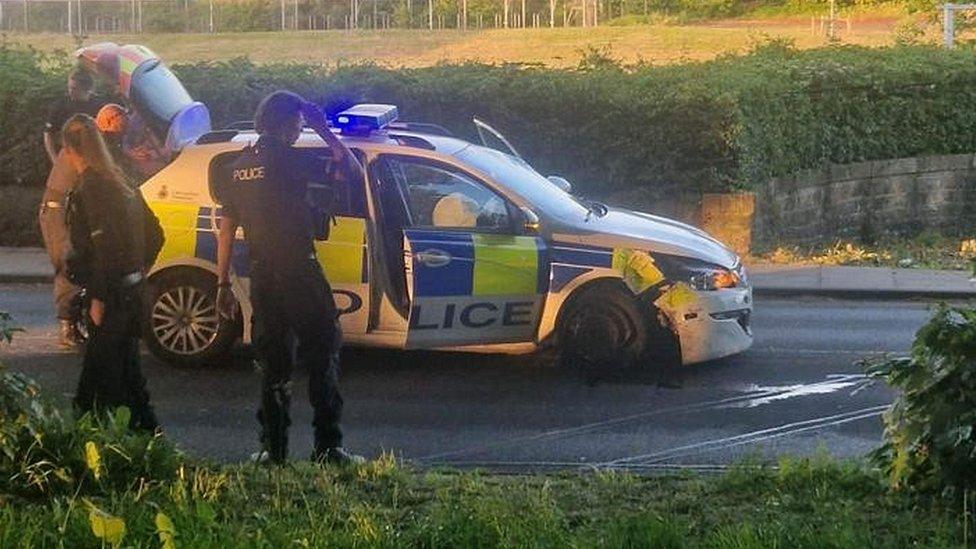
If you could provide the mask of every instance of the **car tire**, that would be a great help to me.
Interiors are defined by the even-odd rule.
[[[220,319],[216,306],[216,279],[212,274],[196,269],[175,269],[161,274],[150,280],[144,316],[144,339],[151,353],[158,358],[173,365],[194,367],[215,363],[227,356],[234,342],[241,333],[241,322]]]
[[[557,326],[557,360],[560,365],[578,371],[590,384],[615,374],[649,373],[659,376],[671,374],[680,363],[680,350],[676,338],[654,306],[636,297],[621,284],[614,282],[597,282],[569,300]]]

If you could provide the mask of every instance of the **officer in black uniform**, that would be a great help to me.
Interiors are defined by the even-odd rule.
[[[156,431],[158,422],[151,406],[140,364],[139,339],[141,335],[143,282],[145,273],[157,258],[164,241],[161,225],[137,189],[130,189],[110,156],[92,118],[81,113],[69,119],[63,130],[63,155],[80,180],[68,198],[67,217],[73,253],[67,258],[68,270],[86,289],[89,299],[89,338],[74,403],[82,412],[127,406],[130,411],[129,428]]]
[[[261,425],[262,452],[259,457],[279,464],[287,459],[287,453],[293,342],[297,342],[297,358],[309,368],[309,396],[314,412],[314,460],[330,463],[345,464],[363,461],[343,449],[340,422],[343,402],[338,390],[338,361],[341,342],[341,331],[331,289],[316,258],[312,241],[326,229],[329,220],[312,209],[308,199],[308,182],[327,178],[335,184],[362,178],[362,167],[350,150],[333,135],[320,109],[291,92],[277,91],[265,98],[256,110],[255,126],[260,138],[232,164],[233,175],[222,197],[223,210],[218,239],[218,305],[224,318],[233,316],[235,303],[230,289],[229,270],[236,229],[242,225],[250,259],[250,292],[254,316],[253,337],[263,375],[262,395],[258,419]],[[332,157],[318,162],[292,148],[305,123],[316,131],[329,147]]]

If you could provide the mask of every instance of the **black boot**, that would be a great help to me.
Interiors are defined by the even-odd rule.
[[[327,448],[317,448],[313,454],[313,461],[323,464],[342,466],[350,466],[365,463],[366,459],[362,456],[350,453],[342,447],[331,447]]]

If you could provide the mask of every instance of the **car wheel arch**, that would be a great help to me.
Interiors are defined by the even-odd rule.
[[[558,349],[561,327],[578,302],[585,297],[595,292],[608,291],[624,293],[632,297],[637,305],[637,311],[647,323],[647,327],[652,329],[650,335],[657,337],[666,334],[669,340],[666,345],[674,345],[674,349],[680,362],[681,351],[680,340],[674,326],[674,321],[667,312],[657,307],[647,295],[635,295],[620,278],[609,276],[599,276],[578,284],[562,302],[556,315],[551,334],[548,340],[551,347]],[[663,341],[658,340],[658,345],[664,345]]]
[[[626,286],[621,279],[611,276],[599,276],[582,282],[571,289],[569,293],[561,302],[555,316],[552,333],[552,342],[558,346],[558,334],[561,323],[565,321],[566,315],[570,313],[577,302],[584,296],[592,292],[600,291],[601,288],[612,289],[613,291],[622,290],[629,292]]]

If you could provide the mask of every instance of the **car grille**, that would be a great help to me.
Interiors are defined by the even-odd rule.
[[[710,315],[713,319],[720,320],[724,320],[735,319],[744,332],[751,335],[751,311],[748,309],[741,309],[739,310],[728,311],[717,313],[713,313]]]

